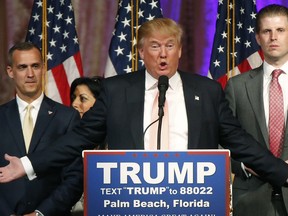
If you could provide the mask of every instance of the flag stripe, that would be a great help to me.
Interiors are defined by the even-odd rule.
[[[73,57],[74,57],[74,60],[76,64],[78,71],[78,72],[80,75],[81,76],[85,75],[84,74],[82,66],[82,61],[80,51],[78,52],[76,52]]]
[[[61,99],[64,104],[69,104],[69,93],[70,89],[66,74],[63,64],[59,64],[59,65],[53,68],[52,71],[53,76],[56,83],[57,88]]]
[[[252,55],[248,57],[248,61],[251,66],[251,68],[255,68],[260,66],[263,63],[264,57],[265,56],[261,55],[262,53],[263,52],[259,51],[252,54]]]
[[[248,59],[244,59],[242,63],[241,63],[237,66],[240,72],[241,71],[247,71],[252,69],[248,61]]]
[[[109,77],[117,75],[116,71],[113,65],[109,56],[108,57],[106,65],[105,73],[105,77]]]
[[[79,72],[77,62],[75,60],[75,56],[71,56],[62,63],[65,70],[65,74],[66,73],[69,85],[72,83],[75,78],[79,77]]]
[[[62,100],[57,87],[56,82],[52,73],[52,70],[51,70],[47,71],[46,90],[45,88],[45,90],[46,94],[50,96],[49,97],[53,98],[53,100],[58,101],[62,101]]]

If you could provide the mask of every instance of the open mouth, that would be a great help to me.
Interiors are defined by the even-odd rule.
[[[166,69],[168,64],[165,62],[161,62],[160,64],[160,68],[161,70],[165,70]]]

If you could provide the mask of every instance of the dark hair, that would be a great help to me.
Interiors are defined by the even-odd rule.
[[[87,86],[92,93],[95,99],[97,99],[100,93],[101,85],[101,84],[103,77],[97,76],[95,76],[90,78],[88,77],[81,77],[77,78],[72,82],[70,90],[70,99],[71,103],[75,100],[74,95],[75,90],[78,85],[83,85]]]
[[[41,56],[41,60],[42,58],[42,54],[40,48],[34,44],[30,42],[21,42],[14,45],[14,46],[9,49],[8,56],[8,65],[11,66],[13,65],[13,56],[12,58],[14,51],[18,50],[23,51],[30,50],[34,48],[38,50]]]
[[[288,8],[282,5],[275,4],[271,4],[264,7],[257,13],[256,18],[256,33],[259,33],[260,31],[261,26],[261,22],[260,22],[263,18],[271,16],[280,15],[286,16],[287,20],[288,18]]]

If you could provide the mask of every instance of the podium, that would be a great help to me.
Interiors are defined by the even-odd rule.
[[[117,151],[113,150],[88,150],[83,152],[84,160],[84,216],[198,216],[202,215],[209,216],[229,216],[231,207],[230,164],[230,154],[229,150],[201,150],[171,151],[121,150]]]

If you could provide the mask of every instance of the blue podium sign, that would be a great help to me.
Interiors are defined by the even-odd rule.
[[[230,215],[231,194],[230,193],[230,155],[228,150],[198,150],[176,151],[130,151],[95,150],[91,151],[84,151],[84,199],[84,215],[93,216],[226,216]]]

